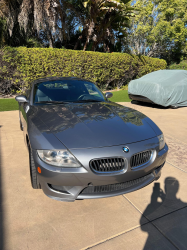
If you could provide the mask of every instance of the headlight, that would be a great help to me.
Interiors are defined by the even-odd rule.
[[[158,135],[159,143],[159,150],[163,149],[165,145],[165,141],[164,136],[162,133],[159,137]]]
[[[48,164],[59,167],[80,167],[81,165],[71,153],[66,150],[37,150],[37,152],[41,160]]]

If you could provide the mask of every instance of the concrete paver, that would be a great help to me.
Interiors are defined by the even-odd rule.
[[[166,163],[162,170],[162,174],[159,180],[135,192],[129,193],[124,195],[139,211],[145,215],[147,219],[152,220],[156,219],[164,215],[177,210],[178,209],[187,206],[187,192],[186,194],[187,186],[187,174],[182,171],[174,167],[167,163]]]
[[[27,249],[27,245],[31,249],[80,249],[86,246],[107,238],[124,230],[128,230],[139,224],[140,215],[122,196],[111,199],[102,200],[98,202],[90,201],[77,201],[73,203],[63,203],[51,200],[41,194],[32,199],[26,199],[14,208],[9,206],[5,217],[4,224],[6,225],[5,236],[5,249]]]
[[[122,196],[104,199],[76,201],[72,203],[60,202],[52,200],[45,196],[41,190],[32,190],[29,177],[28,153],[24,143],[22,133],[19,128],[18,115],[18,111],[0,112],[0,220],[0,249],[6,250],[19,249],[61,249],[66,250],[87,249],[90,247],[96,249],[175,249],[175,244],[182,248],[186,243],[186,239],[182,236],[186,229],[184,216],[186,212],[187,196],[186,192],[187,182],[187,161],[186,157],[187,131],[187,108],[172,110],[140,106],[129,103],[125,103],[126,105],[134,108],[149,116],[154,121],[157,123],[165,134],[170,150],[167,158],[168,162],[164,167],[161,178],[155,183],[133,193]],[[181,225],[181,228],[174,226],[178,220]],[[177,230],[182,230],[181,237],[177,234]],[[174,215],[175,220],[171,221]],[[178,241],[182,241],[180,246]],[[176,237],[172,235],[175,233]]]
[[[16,110],[11,112],[1,113],[1,124],[3,124],[1,128],[1,156],[3,180],[3,199],[2,203],[4,216],[4,249],[27,249],[27,245],[31,249],[79,249],[113,235],[132,228],[139,226],[141,215],[123,196],[114,197],[110,199],[89,200],[77,201],[73,203],[60,202],[47,198],[41,190],[34,190],[31,188],[30,181],[28,154],[27,150],[24,144],[22,133],[19,129],[18,119]],[[6,116],[12,116],[12,120],[10,124],[10,119],[6,120]],[[148,221],[144,218],[143,224]]]
[[[142,249],[145,250],[156,250],[160,249],[165,250],[176,250],[177,248],[162,234],[150,223],[143,225],[143,226],[133,230],[121,235],[114,237],[113,239],[107,240],[99,244],[90,249],[97,250],[114,250],[112,249],[119,250],[125,249],[136,250]]]
[[[187,172],[187,144],[180,141],[176,140],[176,138],[174,138],[168,135],[166,135],[166,141],[169,147],[169,150],[167,158],[167,162],[184,171]]]
[[[155,220],[153,223],[163,234],[173,242],[178,249],[182,250],[186,250],[187,248],[187,207],[167,215],[162,218]]]

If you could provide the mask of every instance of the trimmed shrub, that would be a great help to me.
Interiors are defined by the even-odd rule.
[[[122,85],[126,85],[131,80],[144,75],[150,72],[166,68],[166,61],[158,59],[145,57],[135,56],[123,53],[106,53],[83,51],[61,49],[43,48],[30,48],[20,47],[16,48],[6,47],[3,51],[1,60],[0,61],[0,93],[19,92],[23,92],[33,80],[44,77],[55,76],[67,76],[83,78],[95,82],[102,89],[108,89],[118,87],[119,89]]]
[[[184,60],[179,63],[180,64],[175,63],[170,65],[169,68],[170,69],[176,69],[183,70],[187,70],[187,60]]]

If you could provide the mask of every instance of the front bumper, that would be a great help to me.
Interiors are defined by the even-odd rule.
[[[134,191],[139,189],[147,185],[160,177],[161,169],[165,163],[168,150],[167,143],[161,151],[159,151],[158,139],[156,137],[151,139],[135,143],[130,144],[99,148],[73,149],[71,151],[74,155],[81,163],[83,167],[77,168],[58,168],[47,164],[40,160],[35,149],[33,153],[36,169],[39,165],[41,169],[41,174],[38,173],[38,178],[44,193],[51,198],[62,201],[73,201],[77,199],[86,199],[110,197]],[[100,173],[95,173],[90,169],[89,164],[90,160],[97,158],[103,158],[105,157],[125,157],[127,160],[128,167],[126,172]],[[133,154],[150,149],[154,151],[154,157],[146,164],[138,168],[132,170],[130,164],[130,159]],[[130,151],[125,154],[121,148],[125,146],[129,147]]]

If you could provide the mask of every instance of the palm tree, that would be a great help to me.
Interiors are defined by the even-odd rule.
[[[82,32],[77,41],[74,48],[75,50],[77,47],[79,42],[82,38],[86,38],[86,42],[85,42],[83,50],[86,50],[88,44],[92,39],[92,46],[91,50],[95,50],[99,43],[103,43],[109,52],[109,43],[114,43],[114,35],[115,31],[119,31],[123,37],[126,34],[125,29],[128,25],[130,16],[132,16],[134,8],[129,5],[130,0],[115,0],[117,1],[109,0],[87,0],[87,2],[84,0],[71,0],[69,1],[64,1],[65,5],[73,10],[80,18],[83,27]]]
[[[76,49],[80,39],[85,39],[85,42],[83,50],[87,49],[88,44],[92,45],[90,50],[95,50],[99,44],[103,44],[105,51],[110,51],[110,44],[113,44],[115,40],[115,31],[121,32],[121,36],[125,36],[125,29],[128,25],[129,17],[134,14],[132,13],[134,8],[129,5],[130,0],[87,0],[87,2],[84,0],[0,0],[0,17],[6,18],[7,22],[7,26],[10,37],[15,33],[15,29],[19,30],[18,27],[29,37],[42,37],[43,41],[48,41],[50,47],[54,47],[55,41],[67,41],[70,39],[68,18],[74,21],[67,12],[71,12],[71,16],[75,15],[79,21],[83,28],[80,36],[79,36],[74,48]]]

